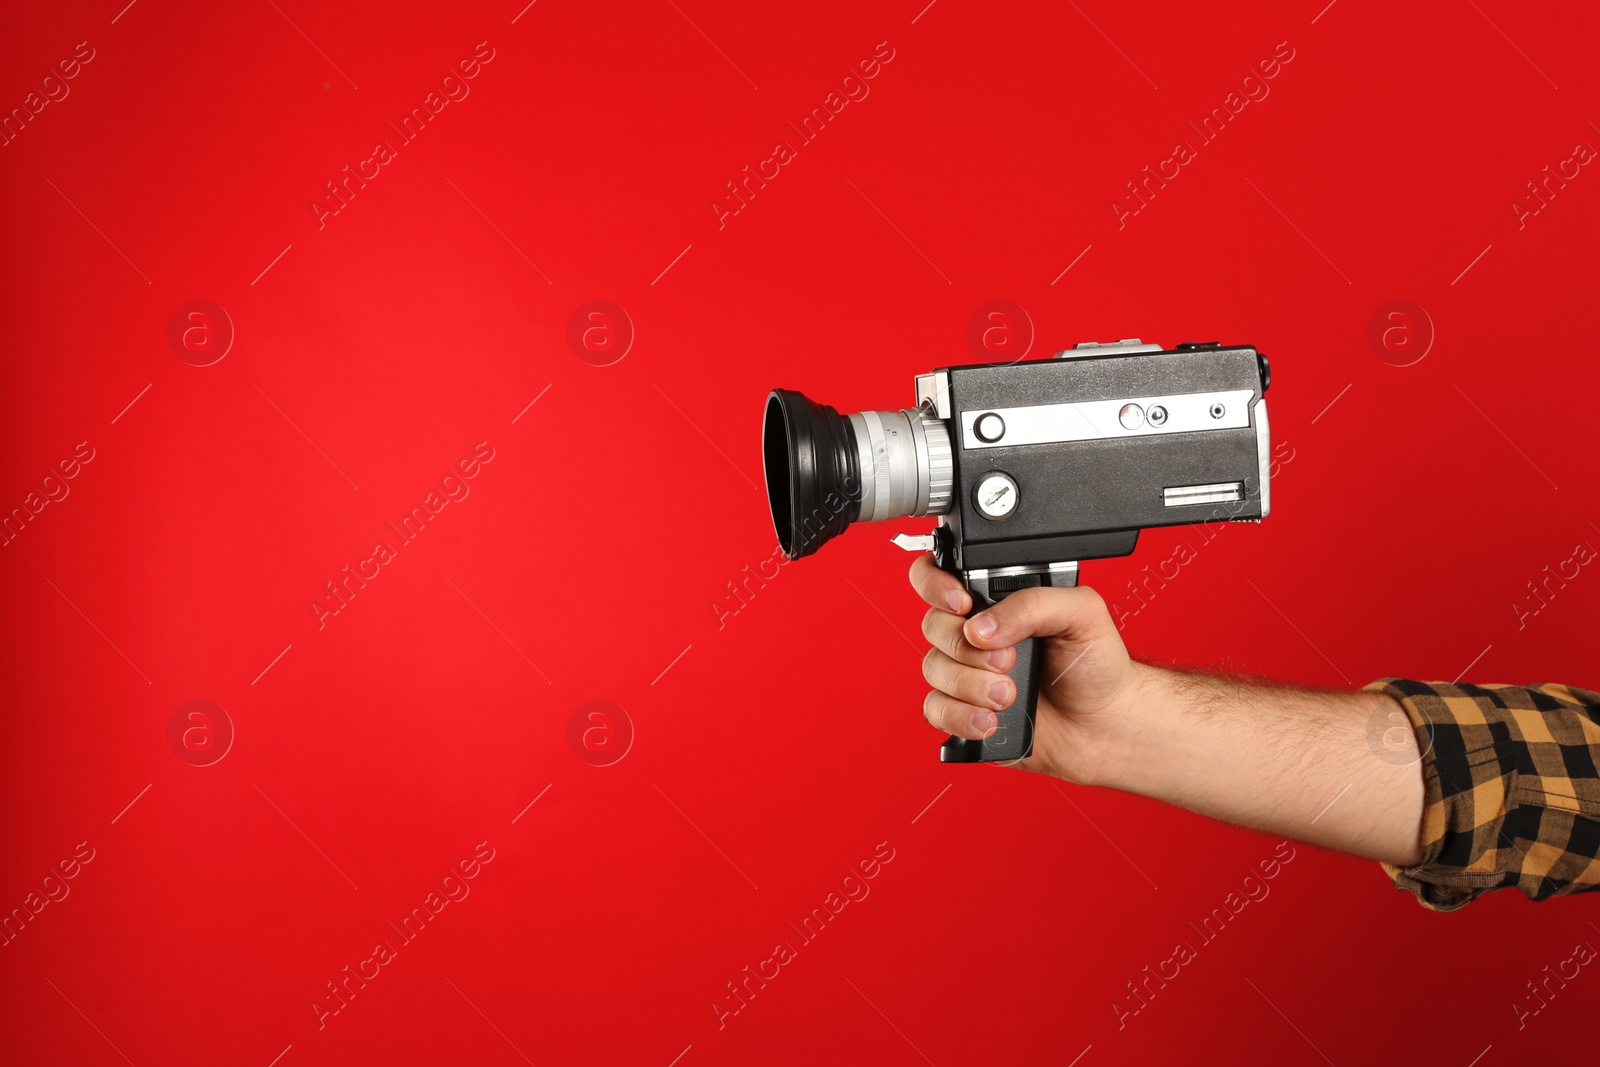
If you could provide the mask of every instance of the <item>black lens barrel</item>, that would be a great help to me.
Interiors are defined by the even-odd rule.
[[[763,428],[763,466],[774,527],[783,551],[792,560],[814,553],[826,541],[844,531],[860,514],[861,479],[855,434],[849,422],[830,406],[819,404],[795,390],[775,389],[768,395]]]

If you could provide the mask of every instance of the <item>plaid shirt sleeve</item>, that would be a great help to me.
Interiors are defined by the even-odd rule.
[[[1398,888],[1414,893],[1427,908],[1443,911],[1458,909],[1488,890],[1514,885],[1535,901],[1600,887],[1600,693],[1556,684],[1527,686],[1446,684],[1384,678],[1364,688],[1385,693],[1400,704],[1412,724],[1421,751],[1426,789],[1421,862],[1405,869],[1383,864]]]

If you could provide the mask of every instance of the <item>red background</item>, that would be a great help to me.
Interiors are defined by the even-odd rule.
[[[95,56],[0,154],[6,221],[3,500],[8,514],[83,440],[96,456],[0,553],[6,632],[1,908],[18,908],[80,840],[96,855],[0,954],[9,1062],[280,1063],[1138,1063],[1202,1053],[1232,1062],[1517,1062],[1592,1043],[1583,1008],[1600,990],[1587,970],[1519,1032],[1512,1003],[1581,941],[1600,944],[1594,898],[1533,905],[1512,892],[1439,916],[1392,890],[1376,865],[1303,847],[1256,902],[1121,1031],[1111,1004],[1273,851],[1274,841],[1138,799],[996,770],[941,766],[921,712],[919,609],[887,535],[925,522],[858,530],[755,591],[719,628],[715,600],[772,550],[756,429],[765,390],[798,387],[844,411],[909,405],[914,373],[968,359],[967,318],[985,300],[1012,300],[1032,316],[1038,356],[1086,339],[1252,342],[1273,357],[1274,436],[1292,446],[1265,525],[1228,528],[1126,625],[1136,654],[1340,686],[1385,676],[1600,685],[1593,657],[1600,576],[1584,571],[1518,627],[1526,584],[1600,537],[1592,414],[1600,176],[1585,168],[1520,228],[1511,201],[1582,142],[1600,146],[1592,5],[1481,3],[1000,7],[972,4],[571,4],[174,5],[116,0],[13,11],[1,48],[0,107],[14,108],[84,39]],[[321,629],[309,604],[483,440],[495,450],[470,487]],[[482,840],[496,850],[469,888],[321,1029],[311,1003]],[[884,41],[895,51],[859,99],[720,229],[709,203]],[[711,1003],[882,842],[895,851],[869,889],[720,1030]],[[1269,88],[1120,230],[1109,203],[1282,43],[1294,51]],[[310,203],[483,40],[495,58],[321,230]],[[624,307],[637,337],[620,363],[591,366],[567,346],[567,317],[591,298]],[[200,298],[224,308],[237,337],[220,363],[192,367],[166,341],[174,309]],[[223,707],[237,735],[221,762],[193,767],[168,746],[167,722],[190,699]],[[1437,336],[1422,361],[1400,368],[1365,339],[1375,308],[1400,298],[1424,308]],[[624,708],[635,738],[620,763],[592,767],[568,741],[568,718],[591,699]],[[1084,568],[1109,598],[1191,533],[1149,532],[1135,557]]]

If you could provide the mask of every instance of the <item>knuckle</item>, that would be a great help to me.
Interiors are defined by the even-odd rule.
[[[1037,587],[1029,587],[1015,591],[1006,597],[1004,602],[1010,606],[1009,614],[1014,624],[1025,629],[1030,628],[1037,620],[1043,606],[1044,589]]]
[[[940,689],[957,700],[966,701],[979,687],[974,684],[973,677],[974,671],[969,668],[947,661],[948,666],[943,669],[940,680],[934,684]]]
[[[968,648],[960,626],[947,629],[942,637],[943,651],[953,659],[960,660]]]
[[[951,625],[956,617],[947,612],[937,608],[930,608],[922,620],[922,634],[933,646],[952,658],[960,661],[967,649],[959,624]]]
[[[958,695],[959,685],[959,667],[941,653],[935,659],[932,670],[932,675],[927,679],[933,686],[949,695]]]
[[[937,685],[939,658],[941,654],[937,648],[930,648],[923,657],[921,670],[924,677],[930,684]]]

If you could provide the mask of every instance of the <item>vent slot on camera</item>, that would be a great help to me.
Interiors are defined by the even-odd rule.
[[[1163,490],[1163,504],[1168,507],[1227,502],[1243,501],[1245,497],[1244,483],[1238,481],[1211,484],[1168,487]]]

